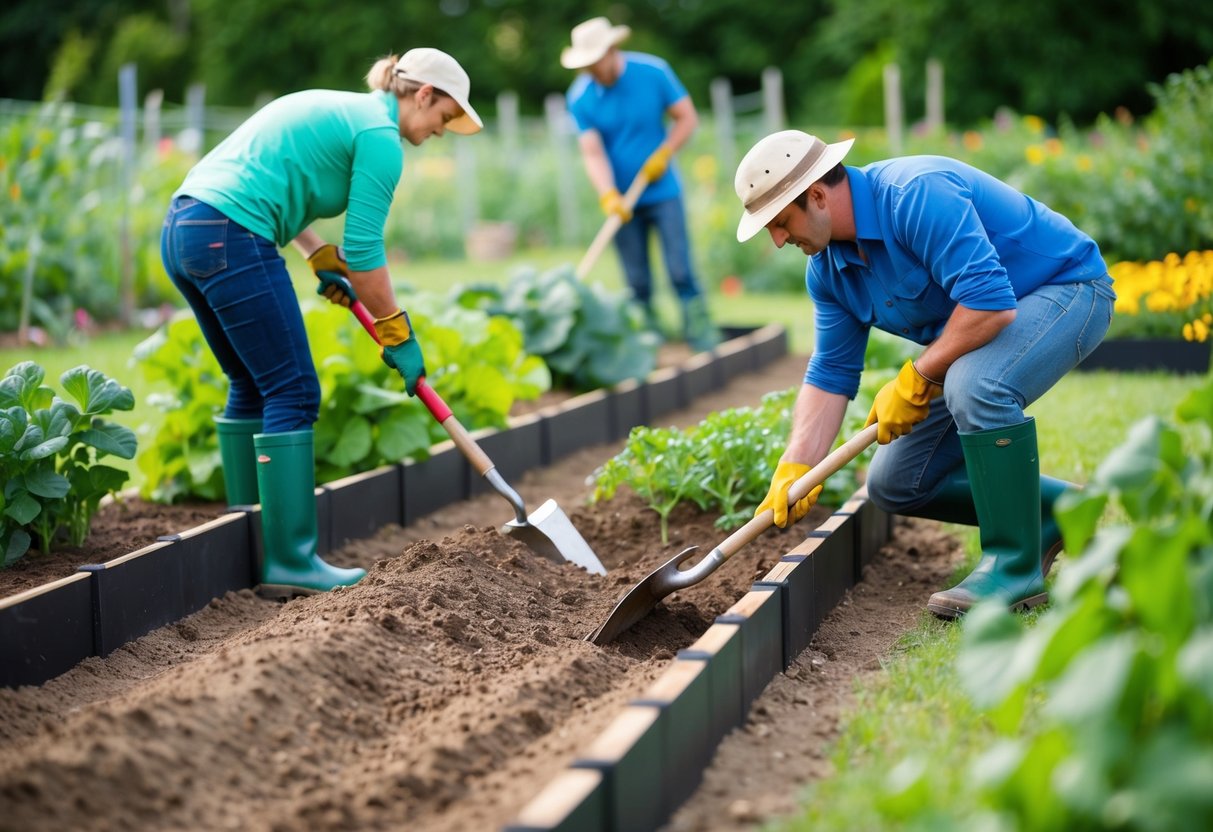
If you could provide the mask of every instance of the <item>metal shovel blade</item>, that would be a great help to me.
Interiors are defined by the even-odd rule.
[[[541,555],[557,561],[566,560],[585,569],[592,574],[605,575],[606,569],[589,545],[553,499],[549,499],[528,516],[525,523],[513,519],[502,527],[501,532],[519,540]]]
[[[643,618],[665,597],[678,589],[696,583],[697,577],[689,577],[698,569],[681,570],[680,565],[693,557],[699,547],[691,545],[657,568],[625,594],[601,626],[586,637],[589,642],[600,645],[610,642]]]

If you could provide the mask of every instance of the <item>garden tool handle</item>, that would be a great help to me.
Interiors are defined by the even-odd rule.
[[[807,496],[812,489],[825,482],[827,478],[845,466],[874,442],[877,436],[877,425],[873,424],[849,439],[793,483],[788,492],[788,503],[792,505]],[[717,549],[722,556],[721,563],[756,538],[773,524],[774,514],[771,508],[753,518],[718,545]]]
[[[622,219],[616,214],[612,213],[606,220],[577,266],[575,273],[578,280],[584,280],[595,263],[622,225]],[[635,177],[623,197],[623,204],[628,210],[632,209],[649,183],[642,169]]]
[[[415,390],[417,397],[422,401],[433,416],[446,431],[455,444],[481,476],[486,476],[487,472],[495,467],[493,463],[458,420],[440,395],[427,384],[425,378],[421,377],[418,381]],[[353,301],[351,308],[358,320],[378,344],[379,338],[374,325],[374,318],[361,301]]]

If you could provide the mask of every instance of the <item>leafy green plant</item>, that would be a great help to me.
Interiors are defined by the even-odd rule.
[[[644,378],[655,367],[658,336],[645,330],[640,312],[621,294],[608,292],[604,287],[579,281],[570,267],[564,266],[541,272],[529,268],[517,271],[504,288],[490,285],[457,288],[454,292],[456,304],[509,318],[523,330],[527,352],[540,356],[551,370],[556,385],[577,390],[587,390],[611,386],[624,380]]]
[[[957,669],[971,698],[1006,737],[975,759],[968,782],[979,816],[957,818],[951,828],[1183,830],[1209,828],[1213,821],[1213,801],[1207,785],[1213,778],[1213,517],[1213,384],[1211,380],[1188,396],[1175,415],[1189,426],[1183,432],[1153,416],[1134,425],[1125,442],[1103,460],[1087,487],[1063,497],[1057,508],[1068,551],[1081,554],[1058,577],[1052,592],[1053,604],[1030,626],[998,605],[984,605],[968,614]],[[931,806],[932,773],[921,766],[912,778],[895,784],[879,802],[890,817],[940,826],[945,807]]]
[[[316,361],[321,390],[320,418],[315,426],[317,477],[322,483],[410,457],[422,459],[445,434],[419,401],[406,395],[397,374],[384,365],[373,342],[345,309],[309,299],[304,305],[304,322]],[[173,392],[152,397],[151,403],[166,414],[156,435],[137,460],[145,476],[144,497],[164,503],[192,497],[212,500],[224,497],[221,463],[213,417],[224,410],[228,382],[211,353],[192,314],[181,313],[136,349],[136,358],[149,380],[165,385]],[[541,359],[524,352],[521,333],[508,320],[445,304],[439,298],[417,294],[410,301],[410,316],[419,333],[425,352],[429,382],[468,428],[503,427],[515,400],[535,398],[550,387],[550,376]]]
[[[43,384],[46,372],[34,362],[26,361],[11,368],[0,382],[0,476],[4,483],[0,498],[0,565],[8,565],[25,554],[36,536],[42,552],[48,553],[62,530],[73,546],[84,542],[102,497],[121,488],[129,475],[124,471],[98,462],[109,453],[127,460],[135,455],[136,441],[133,431],[100,418],[116,410],[132,410],[135,402],[131,391],[98,371],[82,365],[64,372],[59,380],[76,405],[57,397],[53,389]]]

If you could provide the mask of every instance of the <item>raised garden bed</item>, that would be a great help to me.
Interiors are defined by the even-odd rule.
[[[669,675],[691,662],[714,674],[725,665],[681,650],[711,650],[702,640],[707,632],[740,634],[738,702],[751,701],[813,632],[784,612],[806,608],[785,601],[793,576],[815,593],[810,617],[815,627],[875,552],[870,544],[889,525],[855,503],[837,516],[819,508],[791,534],[768,533],[737,555],[708,581],[677,594],[617,643],[601,649],[582,641],[625,589],[688,542],[710,547],[723,536],[706,516],[680,509],[669,546],[660,545],[655,516],[626,499],[580,508],[585,476],[611,449],[576,449],[548,469],[526,473],[516,484],[528,501],[555,496],[612,570],[602,578],[537,558],[480,523],[501,514],[500,498],[485,493],[332,549],[333,562],[374,566],[368,579],[354,588],[277,606],[244,590],[229,592],[189,617],[155,631],[40,686],[0,692],[0,794],[17,829],[72,828],[93,824],[304,829],[404,826],[418,830],[493,828],[516,821],[551,781],[572,771],[597,772],[604,784],[621,782],[598,744],[631,701],[670,693]],[[668,418],[692,422],[709,410],[753,402],[763,391],[797,383],[804,359],[782,360],[776,383],[768,375],[735,380],[731,401],[714,392]],[[670,703],[635,706],[653,712],[657,735],[636,734],[636,742],[661,742],[664,755],[679,753],[667,734],[670,724],[694,725]],[[664,789],[659,807],[646,794],[635,794],[644,818],[664,817],[677,806]],[[713,722],[712,744],[746,717],[741,709]],[[699,776],[689,768],[670,794],[689,795]],[[619,789],[605,785],[599,797],[619,805]],[[760,632],[740,647],[752,620]],[[547,475],[559,469],[567,479],[563,487]],[[618,829],[619,813],[598,817]]]
[[[1126,339],[1106,339],[1078,366],[1081,370],[1140,371],[1161,371],[1187,374],[1192,373],[1199,374],[1209,372],[1212,342],[1192,342],[1176,339]]]

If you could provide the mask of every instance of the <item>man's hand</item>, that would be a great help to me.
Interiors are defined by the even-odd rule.
[[[780,528],[786,528],[789,522],[789,513],[794,524],[808,514],[822,492],[823,486],[819,484],[793,506],[789,506],[789,491],[792,485],[810,470],[811,466],[796,462],[782,461],[777,465],[768,493],[755,512],[755,517],[767,509],[773,509],[775,525]]]
[[[942,386],[924,377],[917,369],[912,360],[907,360],[896,379],[886,384],[877,394],[865,425],[878,424],[877,440],[879,444],[887,444],[894,439],[910,432],[913,426],[927,417],[931,400],[942,394]]]
[[[415,396],[417,383],[426,375],[423,355],[407,314],[399,309],[392,315],[374,320],[374,325],[381,344],[381,357],[385,364],[399,372],[405,383],[406,391],[409,396]]]
[[[627,223],[632,217],[632,211],[625,203],[622,195],[615,189],[611,189],[600,197],[600,205],[605,215],[609,216],[614,215],[618,216],[622,222]]]
[[[664,175],[668,167],[672,152],[669,147],[663,144],[654,151],[643,164],[642,171],[647,179],[651,183],[656,181]]]
[[[316,293],[325,297],[331,302],[349,308],[357,298],[349,279],[349,270],[341,247],[331,244],[324,244],[306,259],[319,281]]]

